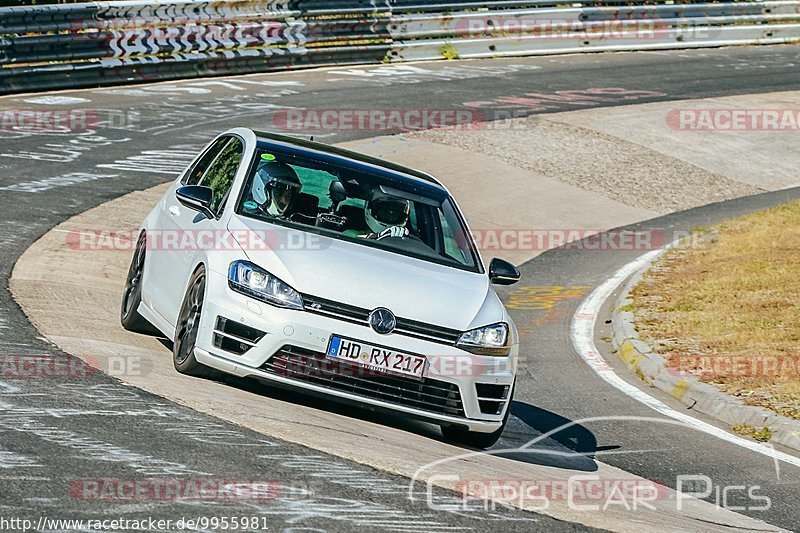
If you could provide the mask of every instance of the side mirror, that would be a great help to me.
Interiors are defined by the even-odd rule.
[[[328,195],[332,202],[331,210],[334,211],[339,206],[337,205],[348,198],[345,188],[339,180],[335,180],[330,183],[329,190],[329,195]]]
[[[215,213],[211,210],[211,206],[213,197],[213,192],[211,188],[202,186],[192,185],[180,187],[176,192],[176,196],[178,200],[183,206],[201,213],[211,220],[216,217]]]
[[[489,274],[490,280],[493,284],[502,285],[510,285],[515,283],[520,280],[521,275],[518,269],[512,264],[504,260],[497,258],[493,258],[490,263],[489,268]]]

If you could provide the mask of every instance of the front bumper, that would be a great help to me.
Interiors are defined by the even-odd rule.
[[[379,335],[367,326],[299,310],[282,309],[259,302],[229,289],[226,275],[209,271],[206,300],[195,354],[199,362],[233,375],[254,377],[284,386],[332,397],[367,407],[389,410],[439,424],[462,426],[472,431],[491,432],[500,427],[510,401],[509,397],[479,401],[477,383],[484,392],[488,388],[499,390],[506,388],[509,394],[515,378],[517,345],[513,346],[509,357],[476,356],[453,346],[398,334]],[[398,386],[398,394],[375,393],[359,387],[334,386],[323,379],[312,379],[289,372],[276,372],[274,363],[288,354],[301,353],[309,357],[324,357],[332,334],[355,339],[372,344],[389,346],[399,351],[426,356],[428,361],[422,381],[410,378],[371,376],[372,384],[360,378],[359,384],[386,391]],[[242,324],[264,333],[256,342],[248,342],[244,353],[238,354],[222,348],[219,342],[218,316]],[[437,387],[437,391],[448,387],[456,390],[460,409],[432,409],[417,401],[407,401],[415,393],[424,396],[428,386]]]

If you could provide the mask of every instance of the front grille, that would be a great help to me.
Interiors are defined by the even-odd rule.
[[[405,335],[428,340],[433,340],[447,344],[455,344],[461,334],[461,331],[453,329],[430,325],[421,322],[413,321],[408,319],[398,318],[395,331]]]
[[[302,294],[304,309],[309,312],[335,317],[343,320],[366,325],[370,311],[362,308],[325,299],[313,296]]]
[[[363,367],[342,361],[329,359],[322,353],[287,345],[283,347],[260,368],[266,372],[356,395],[439,414],[454,416],[464,416],[463,406],[458,385],[428,378],[416,379],[371,371]]]
[[[317,297],[303,294],[304,309],[309,312],[335,318],[360,325],[368,326],[368,319],[370,310]],[[459,330],[432,325],[408,319],[397,317],[395,333],[424,340],[450,345],[454,345],[462,333]]]

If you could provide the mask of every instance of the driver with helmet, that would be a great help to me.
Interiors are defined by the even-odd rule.
[[[288,220],[292,219],[291,205],[301,191],[302,185],[294,169],[286,163],[271,161],[260,166],[254,178],[251,188],[251,195],[258,209],[273,217]],[[407,225],[410,214],[410,201],[385,195],[378,195],[366,203],[364,215],[366,224],[372,233],[360,236],[370,239],[379,240],[390,237],[405,238],[411,236]]]
[[[258,205],[261,210],[274,217],[281,218],[290,218],[288,211],[294,199],[301,190],[302,185],[295,171],[288,164],[277,162],[271,162],[262,166],[257,172],[253,182],[251,190],[253,199]]]
[[[377,196],[365,204],[365,220],[372,233],[368,234],[366,238],[378,240],[389,237],[404,238],[409,236],[409,231],[406,226],[410,216],[410,201],[403,199],[386,196]]]

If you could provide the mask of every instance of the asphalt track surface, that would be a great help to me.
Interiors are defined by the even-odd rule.
[[[16,258],[38,237],[63,220],[110,199],[172,179],[204,143],[226,128],[240,125],[270,130],[272,114],[283,106],[320,109],[463,109],[464,102],[496,102],[483,110],[487,116],[554,112],[591,107],[797,89],[800,85],[800,48],[784,46],[671,52],[564,56],[317,71],[187,82],[57,93],[61,97],[81,98],[90,101],[42,105],[41,94],[0,98],[2,110],[96,108],[111,121],[81,135],[0,133],[0,267],[4,290],[0,294],[0,355],[59,353],[34,330],[9,294],[7,281]],[[569,530],[581,528],[532,513],[508,512],[496,516],[478,509],[458,514],[431,511],[422,502],[408,502],[397,488],[407,480],[290,444],[279,442],[170,403],[101,375],[71,380],[0,379],[0,513],[4,516],[99,517],[267,515],[271,529],[312,528],[359,531],[377,527],[401,530],[451,528]],[[520,374],[509,429],[499,445],[540,434],[567,422],[592,417],[627,415],[649,418],[641,421],[599,420],[578,425],[555,439],[554,447],[565,446],[674,488],[676,475],[708,475],[716,485],[760,485],[773,504],[768,511],[739,511],[789,529],[800,528],[800,472],[764,457],[706,435],[653,421],[662,417],[604,383],[580,359],[569,341],[569,320],[580,299],[560,302],[558,312],[512,310],[523,332]],[[68,487],[78,479],[111,478],[130,479],[136,476],[276,480],[285,490],[274,500],[219,502],[212,507],[165,501],[153,507],[137,501],[99,505],[70,496]],[[523,284],[594,288],[638,253],[559,250],[546,253],[523,266]],[[797,191],[783,191],[678,213],[643,223],[642,227],[687,230],[800,195]],[[639,92],[637,98],[557,99],[525,101],[526,94],[620,88]],[[351,131],[316,134],[321,141],[337,142],[389,132]],[[576,456],[566,466],[591,471],[591,460]],[[547,462],[553,458],[526,455],[517,460]]]

